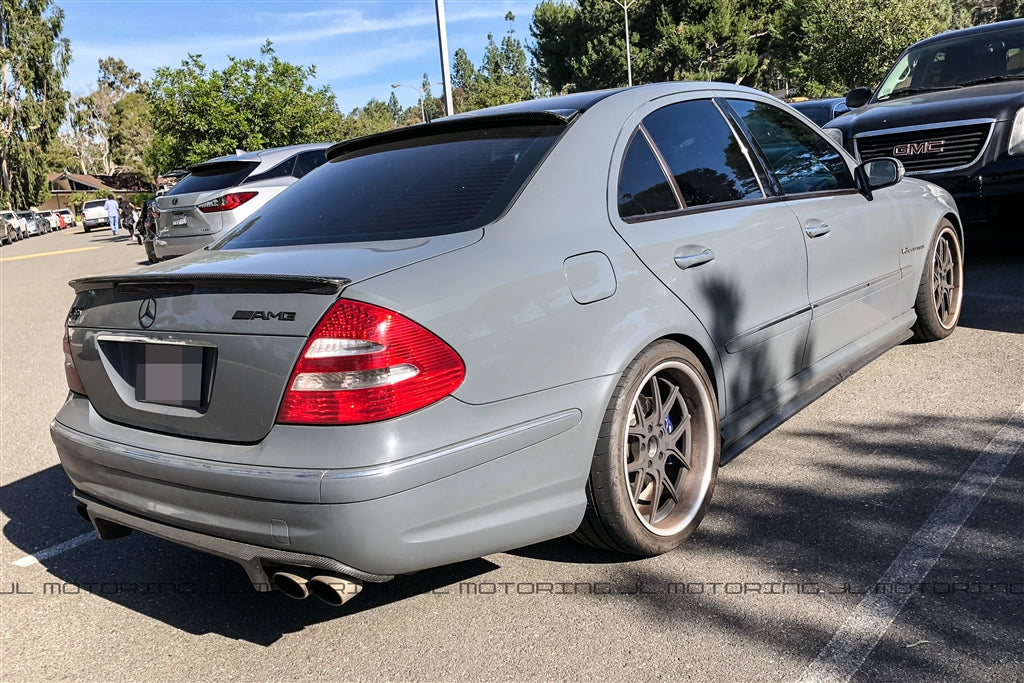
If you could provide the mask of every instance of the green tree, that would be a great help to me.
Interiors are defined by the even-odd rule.
[[[327,85],[316,90],[308,81],[315,77],[315,66],[298,66],[279,60],[268,40],[261,48],[259,59],[229,57],[229,65],[221,71],[208,69],[201,55],[190,55],[178,68],[158,67],[148,92],[155,135],[147,156],[149,162],[162,170],[189,165],[217,156],[234,153],[236,149],[253,150],[299,143],[337,139],[341,134],[342,118],[333,93]]]
[[[509,11],[505,17],[509,28],[499,44],[495,40],[493,34],[488,34],[488,42],[479,68],[474,67],[466,52],[461,48],[456,51],[452,77],[453,103],[456,113],[486,107],[516,102],[535,98],[537,91],[531,72],[526,52],[522,44],[514,35],[515,31],[513,27],[515,15]]]
[[[52,143],[56,141],[69,96],[62,86],[71,60],[70,41],[62,36],[64,13],[49,0],[0,0],[0,96],[0,205],[22,207],[41,203],[49,194],[46,172],[46,155]]]
[[[130,68],[120,59],[108,57],[98,61],[99,73],[96,88],[88,94],[74,99],[69,105],[68,132],[65,136],[65,143],[74,150],[78,157],[81,172],[109,175],[121,171],[133,171],[147,174],[149,170],[143,160],[143,152],[154,136],[148,116],[148,103],[143,93],[147,86],[140,73]]]
[[[340,127],[340,135],[335,137],[341,140],[392,130],[397,125],[394,111],[390,105],[374,98],[369,101],[364,107],[353,109],[348,116],[344,117]]]
[[[392,117],[393,127],[397,127],[402,119],[405,111],[400,104],[396,94],[393,91],[390,95],[387,105]]]
[[[119,99],[113,107],[108,124],[111,159],[116,168],[138,173],[151,178],[159,171],[146,163],[146,152],[154,137],[154,133],[150,113],[150,105],[145,95],[140,92],[131,92]]]
[[[797,5],[797,12],[801,18],[798,42],[801,48],[792,70],[796,81],[804,83],[803,94],[814,97],[841,95],[858,86],[876,86],[899,53],[912,43],[950,28],[965,20],[951,0],[801,0]]]
[[[637,0],[629,9],[629,43],[634,83],[674,80],[708,80],[760,85],[765,76],[766,55],[775,27],[786,8],[787,0],[679,0],[675,2]],[[539,78],[557,92],[567,92],[625,86],[628,80],[623,8],[612,0],[581,0],[571,3],[544,0],[535,9],[530,31],[535,43],[530,49]]]

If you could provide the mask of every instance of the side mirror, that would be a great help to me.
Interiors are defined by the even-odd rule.
[[[872,94],[871,89],[866,87],[859,87],[849,92],[846,96],[846,104],[851,109],[859,108],[868,102]]]
[[[860,166],[861,174],[867,185],[865,189],[869,192],[898,184],[905,177],[905,169],[902,163],[894,158],[883,157],[866,162]]]

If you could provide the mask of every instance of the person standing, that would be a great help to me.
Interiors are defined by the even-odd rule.
[[[133,234],[134,222],[133,218],[135,207],[127,198],[123,197],[118,201],[120,213],[119,227],[125,227],[130,239]]]
[[[119,232],[119,212],[120,208],[118,202],[112,197],[108,197],[104,204],[104,207],[107,212],[111,230],[114,236],[118,236]]]

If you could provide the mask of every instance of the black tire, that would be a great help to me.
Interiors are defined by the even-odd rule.
[[[690,351],[672,341],[658,341],[647,348],[626,368],[611,398],[599,435],[586,488],[587,511],[573,538],[590,546],[627,553],[648,556],[671,551],[690,537],[703,518],[715,487],[720,455],[720,437],[715,392],[701,363]]]
[[[89,233],[91,229],[91,227],[89,226],[83,226],[84,231],[85,233]]]
[[[929,256],[924,265],[915,306],[917,320],[912,329],[913,337],[919,341],[935,341],[948,337],[956,327],[961,313],[963,290],[963,266],[962,249],[957,231],[949,221],[944,219],[940,225],[930,245]]]

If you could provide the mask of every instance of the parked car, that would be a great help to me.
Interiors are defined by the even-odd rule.
[[[330,149],[328,163],[302,179],[208,249],[129,274],[77,279],[64,342],[69,395],[50,432],[81,509],[104,539],[136,530],[235,560],[258,588],[341,604],[368,582],[567,535],[599,548],[644,556],[670,551],[692,535],[708,508],[719,466],[860,367],[911,336],[926,341],[947,337],[958,323],[962,292],[962,236],[957,208],[946,190],[904,174],[893,158],[858,164],[821,131],[766,93],[723,83],[662,83],[518,103],[343,142]]]
[[[110,225],[108,213],[105,207],[106,199],[96,199],[87,201],[83,203],[82,212],[82,224],[85,232],[88,233],[92,228],[106,226]]]
[[[37,221],[44,221],[42,225],[44,229],[43,232],[49,232],[61,229],[60,228],[60,220],[54,212],[50,210],[43,210],[36,213]]]
[[[845,96],[836,98],[816,99],[810,99],[791,102],[790,105],[806,116],[819,126],[823,126],[835,118],[849,111]]]
[[[156,257],[160,260],[181,255],[206,246],[248,217],[290,185],[326,161],[325,152],[329,142],[276,148],[213,159],[189,168],[190,173],[165,194],[156,198],[156,206],[160,212],[154,244]]]
[[[847,149],[863,161],[881,157],[898,157],[909,174],[939,184],[952,193],[966,223],[978,228],[993,227],[1002,235],[1024,239],[1017,213],[1024,199],[1024,18],[945,33],[920,41],[903,52],[873,94],[867,87],[854,90],[846,98],[852,111],[827,125],[840,131]]]
[[[0,228],[2,228],[2,239],[3,243],[10,244],[23,238],[21,224],[19,219],[15,212],[8,210],[4,210],[0,212]]]
[[[76,227],[78,225],[74,215],[70,209],[58,209],[55,213],[63,219],[62,228]]]
[[[44,231],[44,226],[40,225],[35,213],[30,210],[26,210],[17,212],[18,217],[23,220],[23,234],[26,236],[33,236],[42,234]]]

